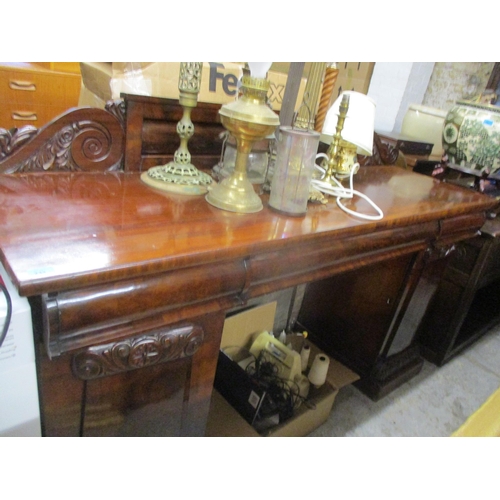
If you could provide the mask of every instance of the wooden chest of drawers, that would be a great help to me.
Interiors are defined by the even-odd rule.
[[[47,68],[44,63],[0,63],[0,128],[8,129],[14,127],[19,127],[30,124],[38,128],[44,125],[70,108],[77,106],[81,87],[81,74],[73,72],[75,66],[61,66],[70,71],[58,71]]]

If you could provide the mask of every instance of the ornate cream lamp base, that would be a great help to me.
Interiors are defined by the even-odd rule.
[[[206,197],[206,201],[217,208],[224,210],[240,213],[253,213],[261,211],[263,207],[261,199],[255,192],[252,183],[246,178],[233,176],[223,179],[220,183],[210,188]]]
[[[170,162],[169,164],[150,168],[141,174],[141,180],[150,186],[165,191],[179,194],[196,195],[206,194],[209,186],[213,181],[209,175],[199,171],[192,165],[179,165],[174,162]]]

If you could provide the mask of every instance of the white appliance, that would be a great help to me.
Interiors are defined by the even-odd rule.
[[[31,313],[28,301],[25,297],[20,297],[2,265],[0,263],[0,277],[9,294],[12,304],[12,312],[9,329],[0,349],[0,437],[41,437],[41,427],[39,401]],[[7,317],[7,300],[4,293],[0,289],[0,332],[2,331]]]

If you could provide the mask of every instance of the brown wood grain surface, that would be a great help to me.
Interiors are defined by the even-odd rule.
[[[268,207],[267,196],[263,196],[264,210],[255,214],[239,214],[220,210],[208,204],[203,196],[181,196],[157,190],[142,183],[139,172],[37,172],[0,175],[0,259],[22,295],[30,297],[34,313],[44,435],[203,435],[208,410],[225,312],[250,298],[367,266],[402,258],[431,250],[433,254],[446,253],[451,244],[475,236],[496,202],[489,197],[396,167],[374,166],[361,168],[355,179],[355,188],[370,197],[385,213],[381,221],[367,221],[346,214],[332,201],[325,205],[309,205],[307,215],[297,218],[278,214]],[[372,210],[364,200],[357,198],[346,202],[347,207],[367,214]],[[202,333],[194,348],[182,344],[188,329]],[[392,314],[397,320],[389,330],[395,332],[405,313],[398,309]],[[402,288],[413,289],[413,280],[404,278]],[[406,304],[410,298],[402,295],[397,303]]]
[[[431,240],[479,229],[484,221],[485,212],[497,204],[491,198],[417,174],[393,167],[363,167],[355,179],[356,188],[372,198],[385,213],[381,221],[365,221],[343,213],[332,201],[327,205],[309,205],[307,216],[300,218],[283,216],[269,209],[264,196],[264,210],[256,214],[239,214],[220,210],[208,204],[203,197],[175,195],[156,190],[141,182],[138,173],[40,173],[0,176],[0,224],[2,228],[1,259],[23,296],[77,288],[203,265],[207,266],[250,257],[256,261],[282,254],[307,266],[310,251],[337,252],[339,259],[350,257],[342,253],[359,254],[379,248],[389,249],[401,244]],[[367,213],[372,209],[360,197],[346,204],[352,209]]]

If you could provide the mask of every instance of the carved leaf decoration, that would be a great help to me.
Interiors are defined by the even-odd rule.
[[[63,128],[59,131],[42,146],[35,155],[28,159],[18,170],[24,172],[38,170],[54,170],[75,171],[82,170],[74,161],[71,151],[77,141],[77,148],[82,147],[82,151],[86,151],[88,157],[98,160],[100,156],[104,156],[108,153],[108,149],[112,140],[106,128],[95,122],[84,121],[82,122],[76,122]]]
[[[7,173],[38,171],[113,171],[121,169],[124,152],[124,132],[122,126],[116,117],[106,110],[95,108],[76,108],[68,111],[37,131],[33,127],[7,131],[0,129],[0,172]]]
[[[27,125],[20,128],[14,128],[7,130],[0,127],[0,161],[10,156],[22,146],[31,140],[38,132],[37,128],[31,125]]]
[[[116,100],[111,100],[106,102],[105,109],[110,113],[117,118],[122,127],[125,128],[125,123],[126,107],[124,99],[118,99]]]
[[[179,328],[157,331],[109,344],[91,347],[73,356],[73,373],[80,379],[89,380],[161,363],[194,355],[203,342],[204,338],[203,330],[197,326],[188,326]]]
[[[397,149],[383,142],[378,134],[374,133],[373,153],[372,156],[368,156],[358,155],[358,160],[361,166],[381,165],[391,165],[395,164],[398,158],[399,152]]]

